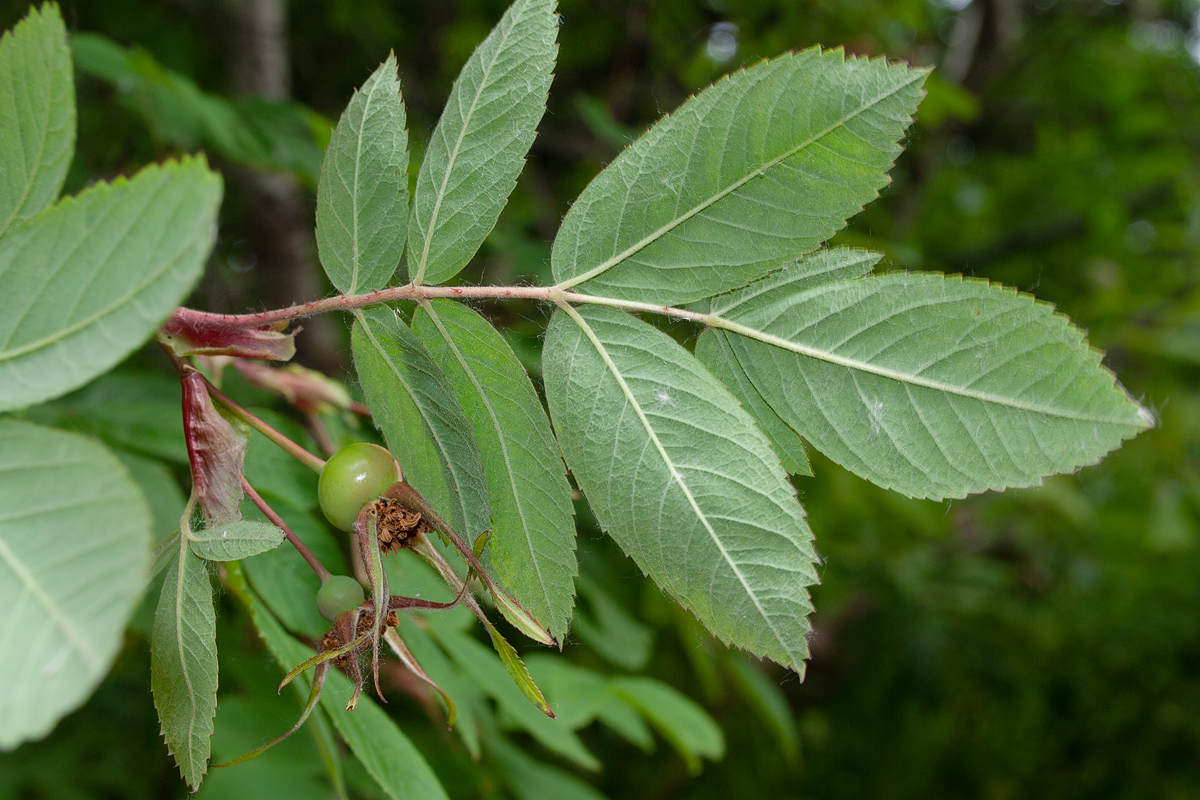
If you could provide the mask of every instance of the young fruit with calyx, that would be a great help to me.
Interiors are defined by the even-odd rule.
[[[354,443],[344,447],[329,458],[321,472],[318,487],[319,504],[329,522],[342,531],[353,532],[355,519],[362,508],[377,498],[389,487],[400,480],[400,473],[392,456],[386,449],[371,443]]]
[[[326,579],[318,591],[316,600],[319,611],[326,620],[334,622],[341,613],[357,608],[362,605],[365,600],[365,593],[363,587],[351,577],[342,575],[334,575]]]

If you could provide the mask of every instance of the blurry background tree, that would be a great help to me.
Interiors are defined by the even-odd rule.
[[[1179,798],[1200,796],[1200,53],[1200,4],[1192,0],[828,0],[824,2],[563,0],[558,73],[528,168],[466,281],[548,280],[549,243],[571,197],[639,131],[719,75],[769,55],[817,43],[938,66],[890,188],[834,241],[884,251],[890,268],[959,272],[1005,282],[1056,304],[1084,327],[1129,389],[1159,411],[1163,423],[1094,468],[1030,489],[937,504],[880,491],[820,458],[799,485],[825,558],[808,679],[729,653],[657,592],[580,511],[581,606],[565,655],[590,669],[640,671],[676,685],[708,708],[725,730],[728,754],[696,781],[673,750],[645,753],[602,729],[581,732],[606,769],[586,778],[610,798],[795,797]],[[66,192],[180,151],[204,148],[229,177],[215,262],[191,306],[231,312],[326,293],[311,240],[314,180],[332,117],[390,49],[396,50],[414,143],[426,141],[456,72],[506,7],[504,0],[399,3],[382,0],[61,0],[68,26],[79,35],[72,42],[79,78],[79,145]],[[147,684],[146,610],[112,673],[86,707],[64,720],[51,737],[0,757],[0,798],[165,797],[184,792],[160,738]],[[163,459],[157,514],[170,528],[183,499],[170,480],[186,474],[170,443],[173,383],[150,384],[154,358],[137,355],[127,371],[56,406],[59,424],[78,418],[136,465],[148,455]],[[234,637],[226,627],[215,755],[234,756],[286,728],[296,707],[273,704],[277,671],[251,632]],[[531,767],[516,754],[493,753],[478,764],[416,704],[398,696],[389,707],[456,797],[505,796],[500,774]],[[327,796],[313,742],[296,736],[269,758],[211,776],[202,795]],[[541,307],[510,304],[487,308],[536,375]],[[345,331],[311,322],[308,362],[335,372],[347,359]],[[24,0],[0,0],[0,29],[26,12]],[[350,772],[352,791],[373,797],[369,778]]]

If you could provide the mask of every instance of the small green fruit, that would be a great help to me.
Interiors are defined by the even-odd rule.
[[[320,476],[318,490],[320,507],[329,521],[340,530],[353,532],[355,519],[362,508],[380,496],[386,489],[399,480],[399,474],[391,454],[384,448],[368,443],[354,443],[341,449],[328,460]]]
[[[340,613],[359,607],[365,601],[365,594],[361,585],[349,576],[335,575],[327,579],[323,584],[317,594],[317,606],[322,616],[332,623]]]

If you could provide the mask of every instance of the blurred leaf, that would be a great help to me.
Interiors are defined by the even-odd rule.
[[[461,71],[426,150],[417,179],[409,228],[409,271],[415,283],[444,283],[466,266],[494,225],[516,182],[544,111],[554,68],[558,20],[554,0],[515,0],[487,38],[480,44]]]
[[[99,438],[111,447],[180,464],[188,464],[188,457],[180,410],[181,394],[178,376],[136,371],[121,368],[103,375],[81,389],[49,403],[30,409],[28,415],[33,421],[77,431]]]
[[[76,131],[74,84],[65,28],[58,5],[46,3],[39,9],[31,8],[25,18],[0,39],[0,238],[18,221],[30,217],[53,204],[57,198],[73,156]]]
[[[797,764],[800,754],[799,736],[791,709],[778,684],[773,681],[756,665],[734,655],[727,655],[724,664],[738,691],[750,707],[770,729],[782,753],[789,764]]]
[[[645,668],[652,654],[654,635],[652,631],[628,613],[606,590],[593,580],[585,575],[578,579],[579,589],[591,611],[590,615],[580,608],[572,621],[571,629],[585,644],[610,663],[630,671],[639,671]]]
[[[712,719],[699,705],[668,685],[650,678],[619,677],[613,679],[614,692],[638,709],[683,757],[691,774],[698,774],[702,768],[701,757],[717,760],[723,758],[725,753],[725,741],[721,730]]]
[[[543,691],[556,718],[574,731],[591,723],[596,717],[601,705],[613,699],[608,690],[608,681],[606,676],[572,664],[560,655],[534,653],[526,659],[530,673]]]
[[[18,408],[58,396],[105,372],[143,343],[199,279],[212,244],[215,217],[221,194],[221,180],[200,158],[180,162],[148,167],[129,180],[121,178],[110,184],[98,183],[40,215],[10,228],[0,245],[0,410]]]
[[[824,453],[866,479],[911,497],[956,498],[986,490],[1040,484],[1042,477],[1096,462],[1102,455],[1152,424],[1152,416],[1128,396],[1073,325],[1035,298],[984,282],[929,274],[894,274],[823,286],[793,295],[751,300],[727,311],[732,349],[761,395],[784,421]]]
[[[138,486],[149,505],[153,521],[152,529],[157,538],[162,536],[177,528],[179,519],[184,509],[186,501],[177,481],[165,464],[158,461],[147,459],[124,452],[118,451],[114,453],[125,467]]]
[[[549,326],[543,357],[547,398],[566,460],[605,531],[664,589],[690,610],[721,640],[769,657],[803,674],[811,606],[805,586],[817,583],[812,537],[793,489],[768,443],[732,395],[669,336],[630,316],[611,309],[586,307],[570,314],[557,311]]]
[[[391,452],[397,456],[407,481],[425,498],[432,508],[448,520],[458,534],[469,542],[491,527],[491,507],[479,451],[464,413],[440,367],[435,363],[425,347],[391,308],[374,308],[357,314],[352,337],[355,364],[374,423],[380,428]]]
[[[230,561],[243,559],[269,551],[279,546],[284,536],[283,531],[272,524],[242,520],[216,526],[191,534],[190,543],[192,551],[201,558],[213,561]]]
[[[395,57],[391,54],[354,95],[334,130],[323,162],[318,190],[316,235],[321,263],[334,286],[342,293],[353,294],[376,290],[389,285],[405,247],[405,221],[408,217],[407,170],[408,163],[406,117],[399,84]]]
[[[726,77],[660,121],[595,179],[572,206],[558,232],[553,251],[553,276],[562,287],[609,297],[665,304],[685,303],[740,286],[817,247],[878,194],[900,149],[898,143],[920,99],[926,71],[859,58],[846,59],[840,50],[823,52],[816,48],[772,59]]]
[[[465,673],[473,677],[478,686],[496,701],[504,711],[508,713],[519,727],[529,733],[546,748],[565,757],[587,769],[595,770],[600,768],[600,763],[568,726],[545,715],[530,703],[511,678],[499,656],[484,645],[467,635],[456,631],[432,627],[431,632],[442,646]]]
[[[80,705],[105,676],[122,643],[122,634],[143,589],[151,539],[149,508],[120,462],[104,446],[81,436],[8,419],[0,421],[0,606],[0,630],[5,631],[4,657],[0,661],[0,749],[7,750],[24,741],[44,737],[60,718]]]
[[[490,756],[500,767],[506,782],[520,800],[544,800],[549,797],[558,800],[605,800],[605,796],[589,784],[562,769],[542,763],[531,757],[497,733],[487,738],[487,749]]]
[[[415,313],[412,328],[444,371],[475,433],[494,511],[487,549],[500,580],[513,597],[558,640],[566,631],[574,603],[575,533],[572,505],[563,462],[544,410],[526,373],[499,333],[477,313],[451,301],[434,301]]]
[[[78,71],[113,85],[125,105],[143,117],[154,139],[185,151],[207,149],[231,161],[258,168],[290,171],[310,186],[316,185],[330,126],[327,119],[298,103],[246,97],[229,100],[200,89],[192,80],[161,65],[150,53],[140,47],[126,48],[97,33],[74,32],[69,41]]]

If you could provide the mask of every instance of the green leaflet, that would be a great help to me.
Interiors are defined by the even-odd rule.
[[[190,539],[192,551],[201,558],[214,561],[231,561],[251,557],[274,549],[282,542],[284,534],[282,530],[269,523],[243,520],[216,526],[192,534]]]
[[[956,498],[981,491],[1040,484],[1042,477],[1086,466],[1154,422],[1150,413],[1130,399],[1075,327],[1049,305],[987,282],[932,274],[891,274],[829,285],[738,306],[720,326],[736,334],[728,337],[736,356],[757,389],[783,421],[828,456],[860,476],[911,497]]]
[[[322,164],[318,190],[316,233],[320,260],[333,285],[342,293],[350,294],[373,291],[387,286],[403,254],[408,213],[407,174],[408,163],[406,117],[398,80],[395,56],[391,54],[354,95],[334,130]]]
[[[128,180],[121,178],[110,184],[98,183],[31,219],[13,226],[0,242],[0,410],[18,408],[55,397],[107,371],[143,343],[186,295],[202,272],[212,242],[217,208],[221,197],[221,181],[202,158],[186,158],[180,162],[147,167]]]
[[[697,341],[694,352],[695,356],[743,405],[770,441],[784,468],[788,473],[808,476],[812,475],[811,465],[802,440],[794,430],[787,426],[763,399],[738,362],[728,342],[726,332],[709,328],[703,332]]]
[[[451,386],[424,346],[392,309],[379,307],[357,313],[351,338],[355,364],[373,418],[402,468],[407,482],[469,542],[490,528],[491,507],[478,446]]]
[[[859,278],[869,273],[882,258],[881,254],[866,250],[841,247],[820,250],[789,263],[746,287],[714,297],[702,303],[706,310],[717,314],[726,315],[743,305],[751,303],[758,305],[768,304],[817,286]]]
[[[9,750],[24,741],[45,736],[60,718],[81,704],[104,677],[122,642],[123,632],[142,591],[149,560],[151,537],[149,507],[122,465],[106,447],[80,435],[7,419],[0,421],[0,653],[0,749]]]
[[[688,608],[719,638],[803,673],[811,605],[806,587],[817,582],[811,535],[795,493],[769,444],[734,397],[670,337],[633,317],[610,309],[588,307],[572,313],[557,312],[549,325],[543,357],[547,399],[565,457],[604,529],[655,581]]]
[[[151,647],[151,686],[163,736],[188,786],[195,792],[207,771],[217,703],[218,672],[215,613],[209,576],[205,563],[189,551],[185,538],[181,543],[168,567],[155,614]]]
[[[494,528],[487,542],[492,564],[503,584],[517,601],[559,640],[566,631],[574,603],[574,578],[576,573],[574,513],[564,466],[547,417],[526,372],[501,335],[482,317],[458,303],[436,300],[416,311],[412,328],[445,373],[471,425],[479,447],[492,505]]]
[[[725,743],[722,731],[707,713],[691,699],[666,684],[650,678],[634,677],[617,677],[612,682],[615,693],[635,707],[680,752],[693,775],[701,770],[701,756],[717,761],[725,755]]]
[[[553,246],[552,269],[559,286],[608,297],[666,304],[685,303],[741,286],[818,246],[877,195],[900,148],[898,143],[921,97],[926,71],[814,49],[775,58],[724,78],[658,123],[619,157],[583,191],[565,218]]]
[[[467,264],[494,225],[515,184],[545,108],[555,62],[557,23],[554,0],[516,0],[484,42],[479,45],[460,73],[426,151],[416,183],[409,227],[409,270],[416,283],[441,283],[453,277]]]
[[[516,684],[497,654],[467,634],[441,626],[431,626],[430,631],[458,666],[473,679],[482,691],[491,696],[519,727],[525,730],[548,749],[587,769],[598,770],[601,764],[566,724],[547,716],[530,702],[528,698]]]
[[[321,699],[321,705],[355,755],[374,779],[393,800],[446,800],[446,793],[425,760],[400,729],[372,699],[362,696],[353,712],[346,711],[345,706],[352,692],[350,681],[337,670],[330,670]],[[256,628],[277,662],[286,670],[313,656],[315,652],[289,636],[257,597],[249,592],[240,573],[231,569],[231,585],[250,612]],[[309,687],[309,676],[301,676],[295,680],[306,693]]]
[[[47,2],[40,9],[32,9],[20,23],[0,39],[0,236],[4,235],[16,221],[32,216],[56,201],[72,157],[76,133],[74,82],[65,28],[58,6]]]

